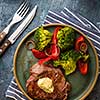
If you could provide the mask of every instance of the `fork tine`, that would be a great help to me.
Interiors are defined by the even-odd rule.
[[[25,4],[19,12],[19,16],[21,14],[28,5],[26,2]]]
[[[21,10],[25,3],[26,2],[23,2],[16,12],[17,13]]]
[[[27,6],[21,15],[23,17],[26,15],[29,10],[29,6],[28,8]]]

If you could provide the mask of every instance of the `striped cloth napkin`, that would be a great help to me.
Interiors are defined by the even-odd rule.
[[[85,36],[86,34],[90,40],[91,40],[95,47],[96,48],[99,60],[100,63],[100,29],[97,27],[87,19],[76,12],[74,10],[73,12],[66,8],[64,8],[64,10],[59,13],[51,11],[49,11],[48,15],[47,15],[45,20],[44,23],[44,24],[59,23],[64,24],[68,24],[73,26],[77,28],[83,32],[84,32]],[[28,100],[19,89],[16,83],[14,78],[13,78],[6,92],[6,96],[5,94],[6,97],[12,98],[16,100]]]

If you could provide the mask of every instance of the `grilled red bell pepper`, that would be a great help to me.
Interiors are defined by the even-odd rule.
[[[34,49],[31,50],[34,56],[39,59],[46,58],[47,56],[45,53],[45,52]]]
[[[60,27],[56,27],[53,33],[52,39],[52,43],[56,45],[57,43],[57,35],[58,31],[62,28]]]
[[[26,48],[32,52],[35,57],[40,59],[45,58],[48,56],[44,53],[46,52],[40,51],[35,49],[35,42],[32,40],[28,41],[27,40],[26,47]]]
[[[86,62],[84,62],[80,60],[78,62],[78,66],[81,74],[84,75],[86,75],[88,71],[88,63]]]
[[[52,59],[53,60],[57,60],[59,58],[60,50],[58,46],[57,45],[57,35],[58,31],[62,28],[61,27],[57,27],[57,29],[56,27],[53,33],[52,39],[51,50],[51,54],[49,55],[47,56],[49,57],[39,60],[39,64],[42,64]]]
[[[61,27],[57,27],[57,29],[56,27],[53,33],[52,39],[51,52],[51,56],[53,60],[57,60],[59,56],[60,52],[60,50],[58,46],[57,45],[58,40],[57,39],[57,35],[58,31],[62,28]]]
[[[40,65],[52,59],[51,58],[49,55],[47,58],[41,59],[37,62],[40,64]]]
[[[79,36],[76,40],[75,44],[75,48],[78,52],[80,49],[80,43],[84,41],[85,40],[83,36]]]
[[[52,46],[52,51],[51,55],[50,55],[53,60],[57,60],[59,57],[60,51],[59,47],[54,44],[52,44],[51,48]]]

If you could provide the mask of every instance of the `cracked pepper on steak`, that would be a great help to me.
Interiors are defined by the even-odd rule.
[[[26,83],[27,91],[27,93],[31,98],[41,100],[66,100],[68,95],[68,93],[70,90],[70,85],[66,80],[62,72],[59,68],[55,68],[51,66],[44,64],[40,65],[37,63],[30,68],[30,76]],[[39,84],[37,84],[39,79],[45,78],[47,77],[52,80],[53,85],[54,89],[52,93],[48,93],[46,92],[37,85]]]

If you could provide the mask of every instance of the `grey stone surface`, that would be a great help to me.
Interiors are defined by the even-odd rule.
[[[13,56],[16,48],[21,39],[30,31],[34,28],[43,23],[45,18],[48,13],[48,10],[53,10],[58,11],[60,12],[63,8],[64,7],[70,8],[70,9],[74,10],[83,15],[94,23],[97,24],[100,20],[100,0],[27,0],[29,1],[31,5],[31,9],[33,8],[36,3],[38,6],[38,10],[35,18],[25,31],[23,33],[20,37],[16,42],[16,43],[9,48],[0,60],[0,100],[11,100],[5,97],[5,91],[6,91],[9,84],[13,76],[13,72],[12,74],[11,70],[13,66]],[[2,30],[9,22],[14,13],[20,5],[21,4],[23,0],[0,0],[0,30]],[[90,94],[86,99],[87,100],[100,100],[100,77],[99,75],[98,80],[93,90]],[[18,25],[15,25],[10,32],[9,35],[14,31],[17,26]]]

